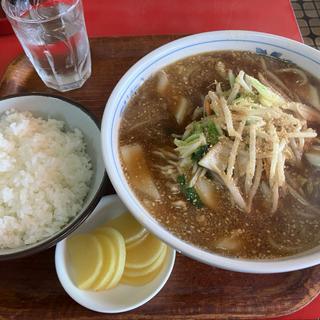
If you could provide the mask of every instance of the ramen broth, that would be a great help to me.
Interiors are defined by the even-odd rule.
[[[317,246],[320,241],[320,212],[318,208],[320,193],[320,175],[316,168],[308,163],[303,156],[300,167],[285,166],[295,182],[302,183],[296,187],[306,194],[312,207],[306,206],[291,195],[285,192],[281,195],[276,212],[272,213],[262,191],[258,192],[251,211],[247,213],[240,210],[234,204],[227,189],[218,181],[209,187],[214,191],[210,197],[211,205],[198,207],[186,200],[180,189],[175,177],[170,171],[178,159],[172,135],[181,135],[190,121],[196,107],[203,105],[206,94],[220,81],[223,91],[228,88],[227,73],[229,69],[237,73],[241,70],[255,78],[260,72],[270,84],[294,101],[298,100],[310,106],[317,104],[319,81],[308,73],[289,62],[247,52],[222,51],[196,55],[173,63],[146,80],[129,102],[121,122],[119,139],[123,170],[131,187],[145,208],[167,229],[178,237],[206,250],[233,257],[266,259],[292,255]],[[317,130],[317,123],[307,124]]]

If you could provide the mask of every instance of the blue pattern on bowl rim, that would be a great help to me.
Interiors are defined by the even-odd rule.
[[[259,47],[258,48],[257,46],[256,51],[257,54],[269,56],[274,58],[278,58],[278,59],[282,57],[283,54],[281,52],[275,51],[274,51],[269,54],[268,55],[268,51],[265,49],[263,49]],[[286,61],[288,61],[287,59]]]

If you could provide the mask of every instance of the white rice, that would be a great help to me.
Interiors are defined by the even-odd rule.
[[[35,118],[29,113],[22,113],[14,111],[3,113],[0,119],[0,248],[14,248],[27,244],[31,244],[50,236],[61,229],[66,223],[80,211],[89,190],[89,185],[93,174],[91,162],[87,153],[83,135],[80,130],[66,131],[64,122],[52,119],[46,120]]]

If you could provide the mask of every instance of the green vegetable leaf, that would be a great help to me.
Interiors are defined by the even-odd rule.
[[[194,187],[187,187],[186,179],[185,175],[180,175],[177,177],[177,181],[180,187],[180,190],[181,192],[189,202],[198,208],[201,208],[203,205],[198,194],[197,193]]]
[[[208,144],[213,145],[215,145],[219,140],[219,133],[216,127],[216,126],[212,120],[207,120],[205,124],[203,125],[204,129],[204,131]]]
[[[198,208],[201,208],[203,205],[201,201],[199,196],[193,187],[189,187],[185,189],[185,195],[187,200],[191,203]]]
[[[215,124],[212,119],[208,118],[206,118],[194,123],[193,126],[192,135],[198,133],[198,134],[203,133],[204,133],[208,143],[213,145],[217,143],[218,141],[219,133]]]
[[[212,119],[208,118],[192,123],[192,129],[188,128],[189,133],[183,140],[177,139],[174,140],[174,144],[178,147],[176,149],[179,153],[181,158],[187,158],[191,156],[191,160],[195,161],[199,161],[203,157],[207,150],[209,145],[215,145],[219,140],[219,132],[215,124]]]
[[[195,162],[196,162],[200,161],[203,156],[204,156],[208,149],[208,145],[205,145],[200,147],[191,155],[191,159]]]
[[[201,119],[200,121],[194,122],[193,123],[192,134],[198,134],[203,133],[202,123]]]
[[[185,187],[186,183],[185,175],[180,175],[177,177],[177,181],[180,187]]]
[[[184,140],[174,139],[174,143],[177,147],[176,149],[179,153],[181,158],[185,158],[191,156],[199,147],[207,144],[205,135],[203,133],[197,134],[199,133],[194,133]]]

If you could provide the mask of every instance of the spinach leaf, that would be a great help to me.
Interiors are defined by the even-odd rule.
[[[177,181],[180,187],[180,190],[187,200],[188,201],[198,208],[201,208],[203,205],[198,194],[197,193],[194,187],[187,187],[186,179],[185,175],[180,175],[177,177]]]
[[[208,150],[208,145],[203,145],[205,146],[201,146],[191,155],[191,159],[195,162],[196,162],[200,161]]]

